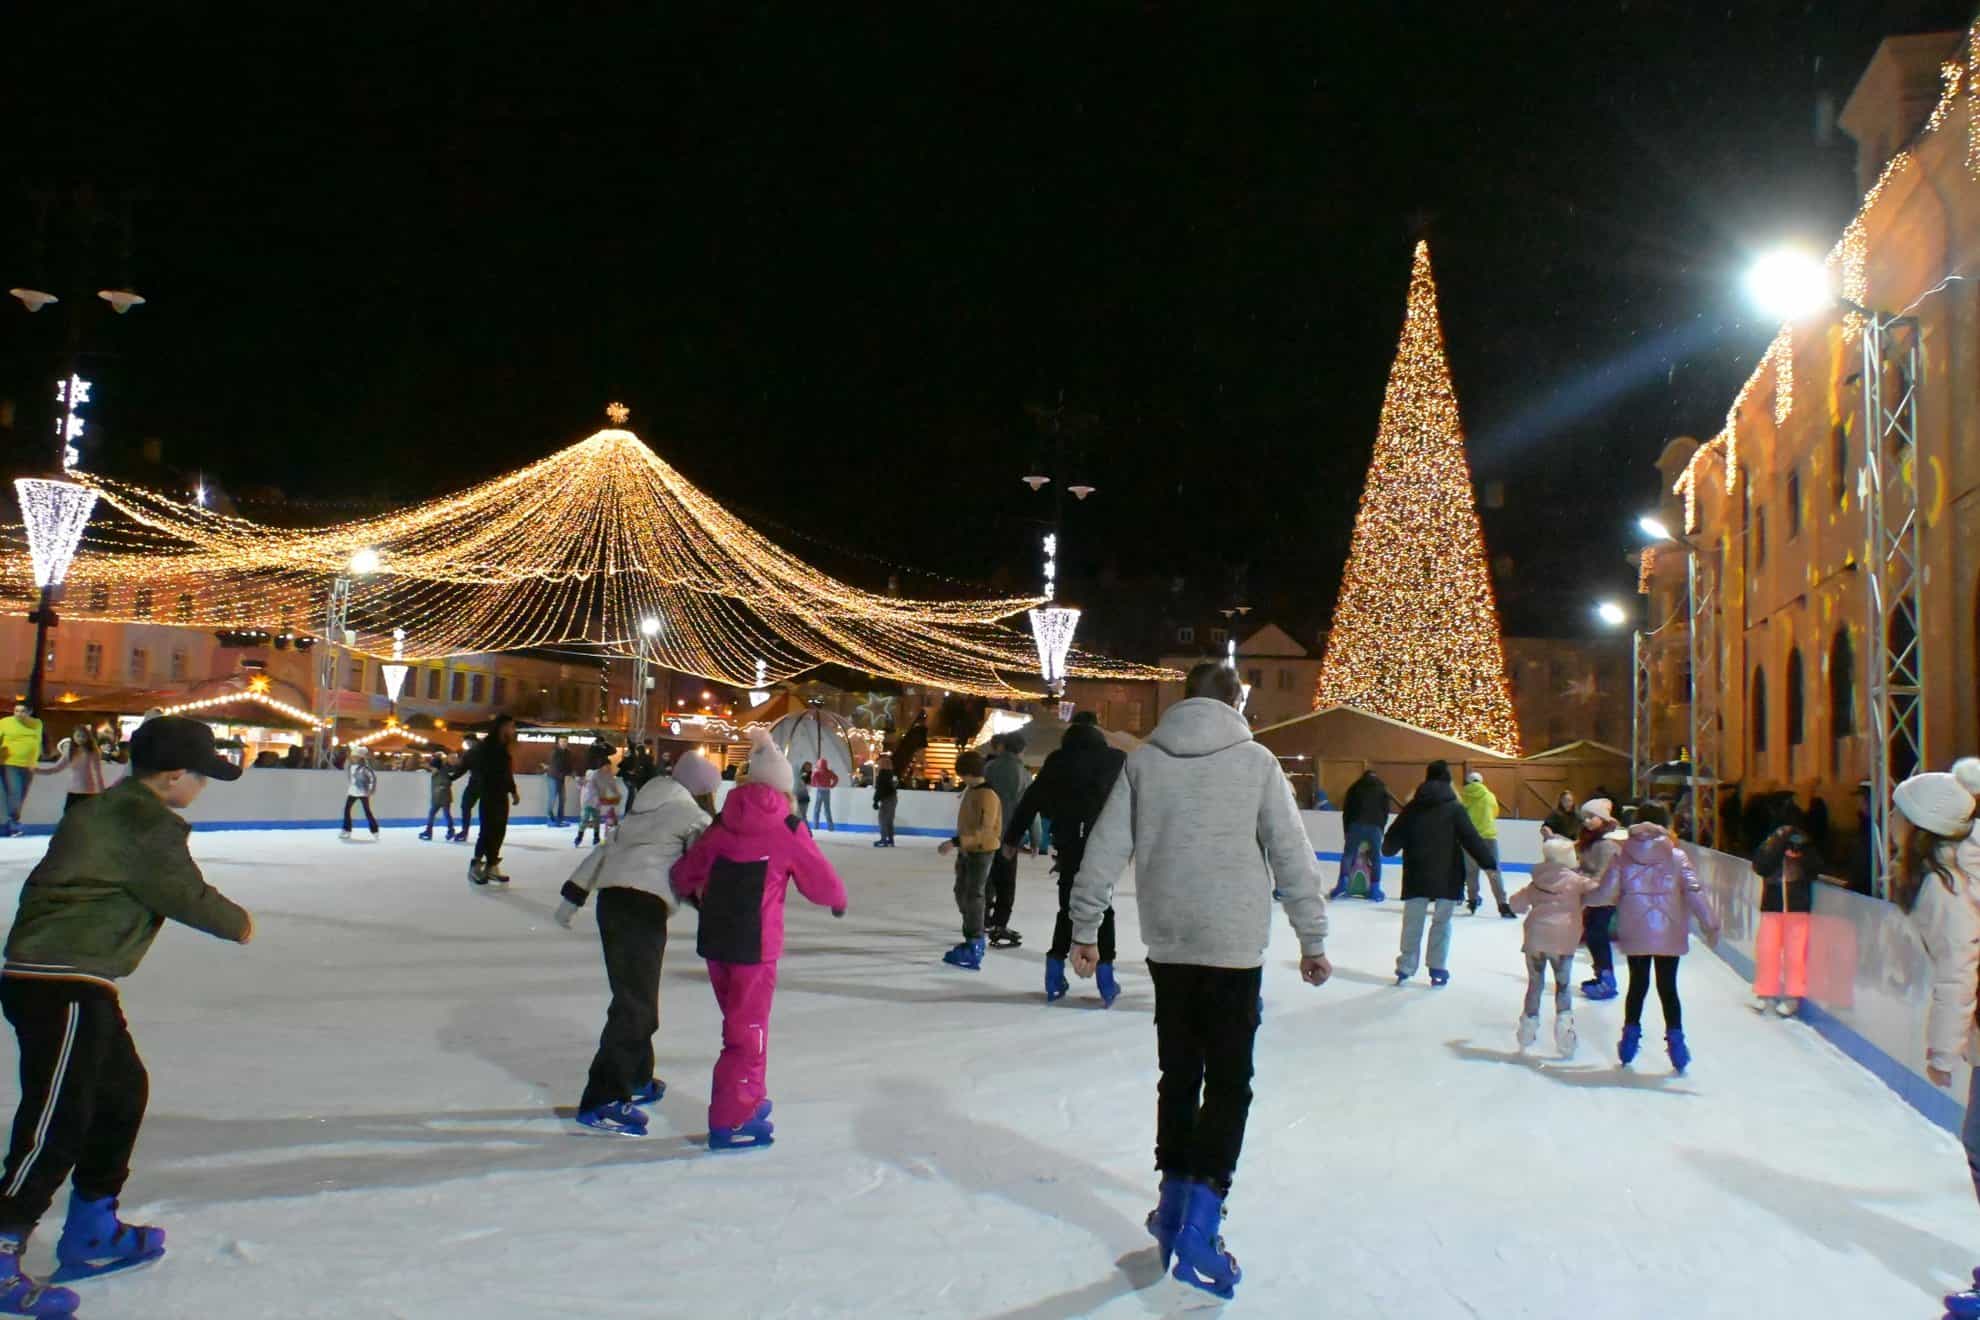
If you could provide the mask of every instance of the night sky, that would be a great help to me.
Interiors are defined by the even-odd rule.
[[[1403,308],[1412,236],[1430,236],[1475,475],[1505,492],[1485,520],[1512,628],[1582,632],[1594,594],[1630,587],[1628,522],[1655,494],[1654,458],[1669,435],[1713,432],[1771,332],[1740,304],[1736,275],[1757,248],[1795,234],[1824,250],[1854,206],[1853,149],[1831,121],[1882,35],[1962,26],[1968,4],[1456,5],[1203,4],[583,6],[594,18],[535,17],[563,6],[401,4],[357,20],[362,8],[152,6],[69,0],[7,18],[0,276],[82,296],[99,397],[93,467],[127,467],[141,437],[162,438],[169,465],[310,500],[425,498],[531,461],[596,429],[611,398],[664,457],[803,555],[872,587],[896,564],[982,583],[1029,584],[1034,523],[1051,505],[1018,482],[1045,447],[1031,408],[1056,402],[1088,417],[1066,475],[1100,488],[1066,523],[1072,570],[1222,579],[1246,567],[1254,605],[1319,622],[1332,605]],[[9,299],[0,314],[0,396],[14,396],[13,450],[38,454],[64,309],[29,317]],[[125,280],[152,301],[120,320],[87,293]],[[70,197],[86,181],[105,222],[79,238]],[[58,198],[38,245],[35,195]]]

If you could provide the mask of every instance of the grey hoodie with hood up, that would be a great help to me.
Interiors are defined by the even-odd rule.
[[[1290,788],[1273,753],[1255,742],[1239,712],[1219,700],[1194,697],[1169,708],[1148,741],[1129,755],[1087,842],[1069,903],[1074,942],[1093,944],[1119,877],[1132,859],[1141,932],[1151,961],[1239,969],[1260,967],[1269,938],[1272,901],[1281,901],[1306,956],[1323,954],[1328,924],[1316,860]]]

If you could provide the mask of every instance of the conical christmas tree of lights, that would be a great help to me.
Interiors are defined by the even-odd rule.
[[[1446,360],[1427,243],[1417,244],[1405,322],[1386,390],[1379,428],[1316,693],[1316,707],[1348,705],[1509,755],[1519,754],[1517,726],[1508,690],[1497,610],[1465,452],[1459,409]]]

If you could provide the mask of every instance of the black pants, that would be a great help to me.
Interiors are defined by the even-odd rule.
[[[444,803],[431,805],[424,832],[430,834],[436,817],[444,815],[448,835],[455,833],[453,813],[451,804]]]
[[[1069,902],[1074,877],[1063,875],[1058,880],[1059,905],[1049,957],[1062,960],[1069,955],[1072,942],[1072,930],[1069,909]],[[1111,906],[1105,912],[1098,935],[1099,958],[1102,963],[1114,963],[1116,954],[1114,912]]]
[[[379,828],[368,797],[353,794],[347,796],[343,816],[343,829],[348,832],[352,829],[352,804],[361,804],[371,832],[377,833]]]
[[[1628,983],[1625,1001],[1625,1023],[1639,1026],[1649,990],[1653,963],[1655,979],[1667,1031],[1682,1030],[1682,1009],[1678,989],[1679,956],[1628,956]]]
[[[994,931],[1008,927],[1014,905],[1017,868],[1016,858],[1006,858],[1000,848],[992,857],[986,923],[988,929]]]
[[[129,1162],[148,1102],[148,1075],[136,1051],[114,989],[87,982],[42,981],[0,977],[0,1005],[18,1037],[21,1102],[13,1126],[11,1145],[0,1181],[0,1230],[27,1234],[40,1219],[73,1169],[75,1191],[87,1199],[119,1196],[129,1175]]]
[[[884,843],[891,843],[895,842],[894,824],[899,800],[893,796],[877,801],[876,808],[880,841]]]
[[[464,838],[471,831],[476,806],[480,802],[482,794],[478,783],[471,778],[463,791],[461,799],[461,823],[460,832]]]
[[[597,920],[611,997],[607,1016],[580,1104],[580,1112],[628,1098],[654,1076],[653,1038],[659,1024],[658,995],[667,934],[665,906],[656,895],[633,889],[612,886],[597,892]]]
[[[1613,971],[1614,963],[1610,930],[1615,914],[1615,907],[1584,907],[1584,941],[1589,951],[1592,965],[1597,974]]]
[[[1204,1181],[1227,1193],[1237,1165],[1252,1095],[1253,1046],[1258,1025],[1262,971],[1152,962],[1148,963],[1155,990],[1160,1071],[1155,1158],[1158,1171]]]
[[[474,846],[474,857],[492,865],[499,862],[510,814],[510,799],[504,794],[489,794],[481,801],[482,824]]]

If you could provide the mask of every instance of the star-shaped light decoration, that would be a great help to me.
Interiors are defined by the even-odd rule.
[[[270,679],[264,675],[257,675],[250,678],[248,685],[248,691],[252,693],[265,693],[269,691],[271,686]]]
[[[869,726],[876,730],[881,729],[892,718],[895,702],[895,697],[876,692],[868,692],[866,701],[857,708],[857,713],[865,718]]]
[[[630,418],[630,409],[621,402],[614,401],[608,404],[605,411],[608,418],[614,425],[623,426]]]
[[[1584,702],[1596,700],[1599,694],[1596,675],[1591,673],[1582,678],[1571,681],[1566,686],[1565,695],[1572,699]]]

